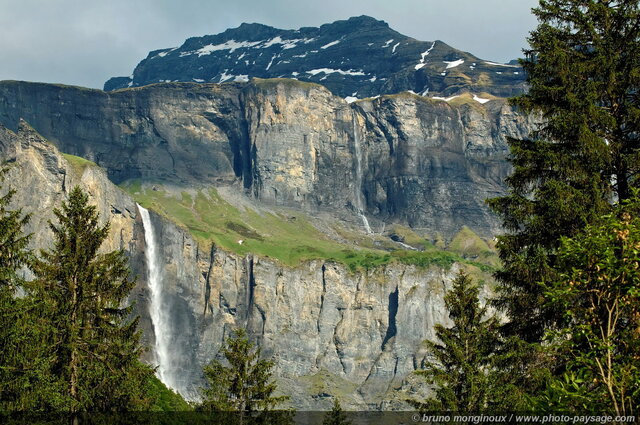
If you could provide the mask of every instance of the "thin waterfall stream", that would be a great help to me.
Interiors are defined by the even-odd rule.
[[[170,347],[172,336],[171,323],[164,305],[162,261],[159,256],[158,245],[148,210],[137,204],[143,222],[145,242],[145,253],[147,264],[147,279],[150,295],[149,311],[155,335],[154,353],[157,364],[157,376],[166,386],[178,391],[178,378],[173,367],[172,351]]]
[[[354,145],[356,164],[355,199],[357,212],[361,218],[365,229],[369,235],[372,231],[367,218],[364,213],[365,209],[365,203],[363,191],[362,153],[360,144],[361,142],[355,112],[354,112],[352,120],[353,128]]]

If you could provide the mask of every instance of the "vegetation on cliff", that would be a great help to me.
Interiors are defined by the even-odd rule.
[[[153,210],[185,227],[199,241],[205,244],[213,243],[225,250],[243,255],[251,253],[276,259],[288,266],[295,266],[304,261],[318,259],[333,261],[347,265],[353,271],[371,269],[395,262],[422,267],[438,266],[447,269],[457,262],[467,264],[477,269],[479,273],[492,271],[498,263],[496,254],[476,235],[466,227],[455,237],[449,249],[438,248],[431,241],[402,226],[394,226],[391,231],[417,249],[407,250],[383,235],[364,236],[359,232],[334,223],[328,230],[337,235],[334,239],[318,228],[310,217],[298,211],[273,208],[259,209],[249,204],[235,206],[226,201],[215,189],[182,191],[177,191],[162,185],[144,184],[138,181],[130,181],[121,185],[138,203]]]

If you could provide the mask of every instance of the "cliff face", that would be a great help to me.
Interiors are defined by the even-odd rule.
[[[177,386],[184,395],[193,396],[200,382],[200,367],[214,356],[231,330],[239,326],[248,328],[251,338],[262,346],[265,354],[274,357],[277,365],[276,374],[282,389],[293,397],[292,404],[301,409],[330,408],[331,396],[340,396],[344,405],[353,408],[379,408],[386,399],[384,407],[403,407],[401,399],[413,393],[411,372],[425,361],[422,340],[433,338],[434,323],[448,323],[442,297],[459,264],[447,270],[435,266],[425,269],[396,264],[354,274],[335,262],[311,261],[296,267],[285,267],[275,261],[251,256],[240,256],[198,244],[188,233],[171,222],[151,212],[151,223],[155,230],[163,274],[165,301],[163,307],[172,320],[168,330],[178,362],[172,366],[182,379]],[[52,218],[52,208],[65,198],[73,185],[78,184],[88,191],[103,220],[111,220],[111,235],[104,249],[123,248],[129,257],[133,273],[138,276],[138,284],[131,297],[140,316],[145,343],[152,347],[155,341],[154,328],[148,312],[150,302],[145,254],[146,244],[142,220],[133,200],[109,182],[103,170],[78,158],[64,156],[23,122],[18,135],[0,126],[0,156],[12,164],[8,181],[18,191],[13,204],[34,215],[27,231],[34,233],[33,248],[49,247],[51,236],[45,221]],[[152,363],[156,360],[151,350],[146,359]]]
[[[501,180],[508,173],[506,136],[523,137],[533,128],[532,119],[516,114],[502,99],[492,98],[481,103],[468,94],[446,101],[429,99],[407,93],[347,103],[320,86],[288,80],[255,80],[245,84],[164,84],[108,93],[71,87],[15,82],[0,83],[0,123],[14,129],[21,117],[63,151],[92,160],[106,169],[111,180],[118,183],[131,179],[168,182],[187,187],[210,185],[239,185],[263,202],[297,208],[312,213],[326,211],[348,220],[359,220],[356,213],[363,212],[370,220],[374,231],[379,230],[384,222],[400,222],[428,231],[451,235],[466,224],[486,237],[497,230],[497,221],[485,210],[484,199],[502,192]]]

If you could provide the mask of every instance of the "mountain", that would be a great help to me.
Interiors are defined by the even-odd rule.
[[[447,102],[405,93],[348,103],[319,85],[284,79],[254,81],[225,84],[168,83],[112,92],[44,84],[13,82],[0,82],[0,123],[14,130],[22,117],[44,136],[54,142],[62,151],[86,158],[105,168],[111,180],[118,184],[135,179],[188,187],[236,187],[267,205],[284,206],[314,214],[326,213],[379,233],[387,224],[400,223],[433,235],[439,233],[448,239],[466,225],[482,236],[491,237],[499,230],[499,224],[483,203],[486,198],[503,193],[503,179],[511,169],[505,159],[508,152],[506,137],[523,137],[533,128],[534,120],[516,113],[503,99],[490,97],[482,104],[467,93]]]
[[[316,27],[306,27],[295,30],[283,30],[259,24],[244,24],[216,35],[189,38],[181,46],[153,51],[135,68],[131,77],[115,77],[106,82],[104,89],[109,91],[161,82],[186,82],[215,83],[246,81],[252,78],[289,78],[322,84],[339,97],[360,98],[410,91],[427,96],[450,97],[464,92],[485,93],[500,97],[511,96],[524,90],[524,73],[517,64],[500,64],[481,59],[469,53],[458,50],[438,40],[429,42],[415,40],[389,28],[388,24],[367,16],[360,16]]]
[[[412,373],[427,361],[423,340],[435,338],[434,324],[449,323],[442,296],[458,270],[465,269],[484,285],[482,299],[491,295],[491,274],[499,262],[491,243],[501,225],[485,206],[485,198],[504,193],[504,179],[509,173],[507,137],[523,138],[536,128],[538,120],[515,111],[503,96],[522,91],[522,76],[515,66],[491,64],[437,42],[420,42],[401,35],[372,18],[362,17],[290,32],[251,23],[215,36],[189,39],[181,48],[155,51],[137,67],[133,80],[110,80],[105,91],[52,84],[0,81],[0,158],[12,164],[7,181],[17,189],[14,205],[34,214],[27,230],[34,234],[32,249],[47,248],[52,241],[47,220],[76,183],[85,189],[112,230],[105,249],[124,249],[138,283],[132,296],[148,350],[144,360],[158,366],[165,383],[192,399],[202,383],[201,367],[212,358],[235,327],[245,327],[267,356],[274,357],[279,388],[292,396],[292,406],[305,410],[329,409],[334,396],[349,410],[408,409],[404,399],[428,392]],[[364,99],[343,99],[356,93]]]

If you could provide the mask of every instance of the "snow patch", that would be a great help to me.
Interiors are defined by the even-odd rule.
[[[314,40],[312,39],[298,39],[284,40],[279,36],[277,36],[267,42],[263,45],[259,47],[263,48],[267,48],[279,43],[281,45],[283,50],[289,49],[297,47],[297,44],[301,42],[306,44]]]
[[[326,49],[339,43],[341,42],[338,40],[336,41],[334,41],[327,44],[321,47],[321,49]]]
[[[360,100],[356,97],[352,96],[348,96],[344,98],[347,103],[352,103],[358,100]]]
[[[221,83],[229,80],[235,77],[231,74],[226,74],[227,69],[222,74],[219,80],[219,83]]]
[[[521,66],[517,65],[514,65],[504,64],[488,61],[484,61],[484,63],[493,66],[500,66],[509,67],[518,68]]]
[[[397,48],[400,44],[400,42],[399,42],[395,44],[392,49],[392,54],[394,54]]]
[[[161,58],[165,57],[165,56],[174,51],[178,49],[180,47],[175,47],[173,48],[167,49],[157,54],[154,58],[160,57]]]
[[[374,76],[370,79],[368,80],[371,82],[375,82],[377,80],[377,76]]]
[[[460,96],[458,95],[453,95],[455,96],[447,97],[449,98],[434,96],[432,99],[442,100],[448,102]]]
[[[421,58],[419,63],[415,66],[415,70],[418,70],[425,66],[426,62],[426,58],[431,52],[435,46],[436,42],[434,41],[430,48],[425,51],[426,52],[421,53]]]
[[[277,54],[274,54],[266,68],[267,72],[269,70],[272,65],[274,60],[277,56]]]
[[[473,99],[474,100],[482,104],[486,103],[492,99],[489,99],[481,98],[474,94]]]
[[[192,79],[192,80],[199,83],[202,83],[206,80],[195,78]]]
[[[446,69],[454,68],[464,63],[464,59],[457,59],[459,60],[451,61],[445,61],[443,62],[447,64]]]
[[[236,75],[233,81],[238,82],[248,82],[249,80],[249,79],[248,75]]]
[[[216,51],[229,50],[229,53],[233,53],[236,49],[243,48],[247,48],[255,46],[263,42],[262,41],[250,42],[246,41],[238,42],[234,40],[229,40],[224,43],[215,45],[211,44],[205,46],[195,51],[199,57],[210,54]]]
[[[389,45],[395,40],[393,39],[389,39],[391,40],[387,40],[385,44],[381,47],[384,48],[389,47]]]
[[[360,76],[364,76],[365,74],[363,71],[345,70],[326,68],[322,68],[318,69],[315,69],[305,72],[314,76],[320,73],[328,74],[337,73],[343,75]]]

